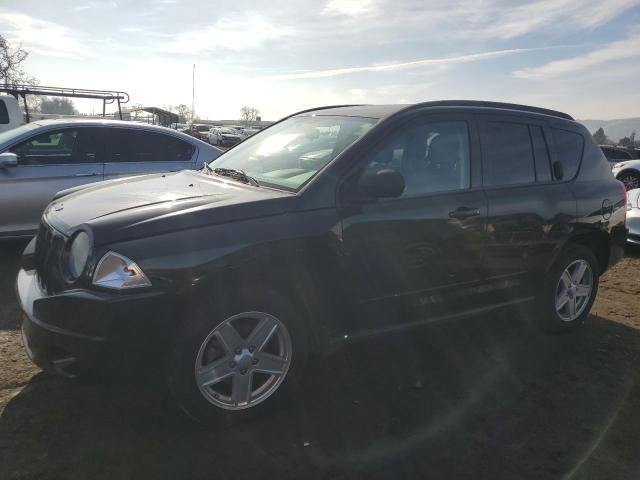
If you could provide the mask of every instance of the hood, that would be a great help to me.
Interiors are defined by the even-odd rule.
[[[48,222],[64,233],[86,223],[93,229],[95,245],[205,225],[245,219],[252,215],[272,215],[286,211],[283,202],[296,196],[286,192],[253,187],[219,177],[195,171],[183,171],[175,173],[145,175],[96,184],[56,199],[50,204],[45,213]]]

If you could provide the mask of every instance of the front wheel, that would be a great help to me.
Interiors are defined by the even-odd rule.
[[[271,298],[267,300],[246,302],[244,306],[224,309],[198,308],[190,321],[184,323],[183,330],[178,336],[172,353],[168,370],[168,386],[178,404],[190,416],[198,422],[211,425],[216,423],[240,421],[283,404],[282,400],[289,395],[292,386],[300,379],[307,355],[306,333],[300,323],[300,318],[289,305],[278,303]]]
[[[623,172],[617,179],[624,184],[627,191],[635,189],[640,188],[640,174],[635,172]]]
[[[543,323],[543,328],[552,331],[564,331],[572,329],[581,324],[586,320],[597,294],[599,283],[599,266],[596,258],[591,250],[581,245],[571,245],[560,257],[547,275],[542,291],[538,300],[539,308]]]

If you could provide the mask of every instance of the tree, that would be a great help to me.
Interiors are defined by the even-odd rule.
[[[194,113],[191,108],[184,104],[181,104],[176,107],[175,113],[177,113],[179,117],[179,123],[186,123],[194,118]]]
[[[50,114],[71,115],[75,115],[79,112],[75,108],[73,103],[70,99],[64,98],[58,98],[44,97],[41,102],[40,109],[41,113]]]
[[[14,48],[1,34],[0,36],[0,82],[8,84],[18,84],[23,82],[27,77],[25,73],[22,69],[21,64],[25,61],[29,54],[26,50],[23,49],[21,44]]]
[[[609,139],[606,135],[603,128],[601,127],[600,127],[593,133],[593,137],[596,142],[600,145],[604,145],[610,143]]]
[[[633,148],[635,145],[635,137],[636,133],[634,129],[630,137],[625,137],[619,140],[619,145],[629,148]]]
[[[248,106],[243,106],[241,109],[241,115],[240,120],[245,123],[245,127],[248,123],[256,121],[258,116],[260,115],[260,111],[257,108]]]
[[[194,116],[192,111],[190,107],[185,104],[180,104],[176,106],[172,105],[165,105],[164,109],[177,114],[179,118],[177,123],[188,123]]]

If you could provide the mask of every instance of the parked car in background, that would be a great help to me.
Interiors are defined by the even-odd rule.
[[[612,146],[608,145],[601,145],[600,147],[608,161],[613,163],[640,158],[635,150],[631,150],[621,147]]]
[[[13,96],[7,95],[0,95],[0,133],[17,127],[26,123],[24,117],[17,100]]]
[[[208,142],[213,145],[228,147],[234,146],[242,141],[245,137],[240,133],[236,130],[229,127],[214,127],[209,130],[208,135]]]
[[[36,232],[39,219],[44,209],[58,191],[94,182],[147,173],[175,171],[202,168],[203,164],[216,158],[221,152],[212,146],[171,129],[152,125],[114,120],[46,120],[29,123],[0,134],[0,238],[31,236]]]
[[[632,244],[636,245],[640,245],[640,188],[638,188],[627,191],[627,226],[629,230],[627,241]]]
[[[640,188],[640,158],[635,160],[628,160],[616,163],[612,166],[612,172],[619,181],[623,182],[627,190],[631,190]]]
[[[488,102],[449,101],[407,105],[325,107],[302,112],[283,120],[221,155],[202,170],[140,177],[91,186],[56,199],[44,213],[37,238],[26,247],[17,281],[26,351],[41,368],[66,376],[87,375],[97,366],[113,367],[112,359],[155,372],[162,368],[173,398],[192,418],[211,424],[245,418],[276,406],[308,374],[305,364],[310,355],[330,352],[335,346],[443,321],[513,307],[515,312],[536,312],[531,318],[550,331],[572,331],[586,321],[597,293],[599,277],[622,257],[626,240],[624,186],[612,177],[610,167],[588,130],[564,113],[538,108]]]
[[[191,124],[182,132],[186,134],[194,137],[198,139],[206,142],[207,140],[208,133],[212,125],[204,124]]]

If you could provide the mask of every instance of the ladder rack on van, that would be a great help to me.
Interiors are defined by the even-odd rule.
[[[0,84],[0,92],[4,92],[12,95],[18,100],[21,96],[24,102],[26,122],[30,122],[30,116],[26,99],[26,95],[67,97],[93,99],[102,100],[103,104],[103,118],[106,113],[106,105],[109,104],[117,103],[119,116],[122,121],[122,115],[121,104],[127,103],[129,99],[128,93],[120,91],[98,90],[58,87],[54,87],[23,85]]]

